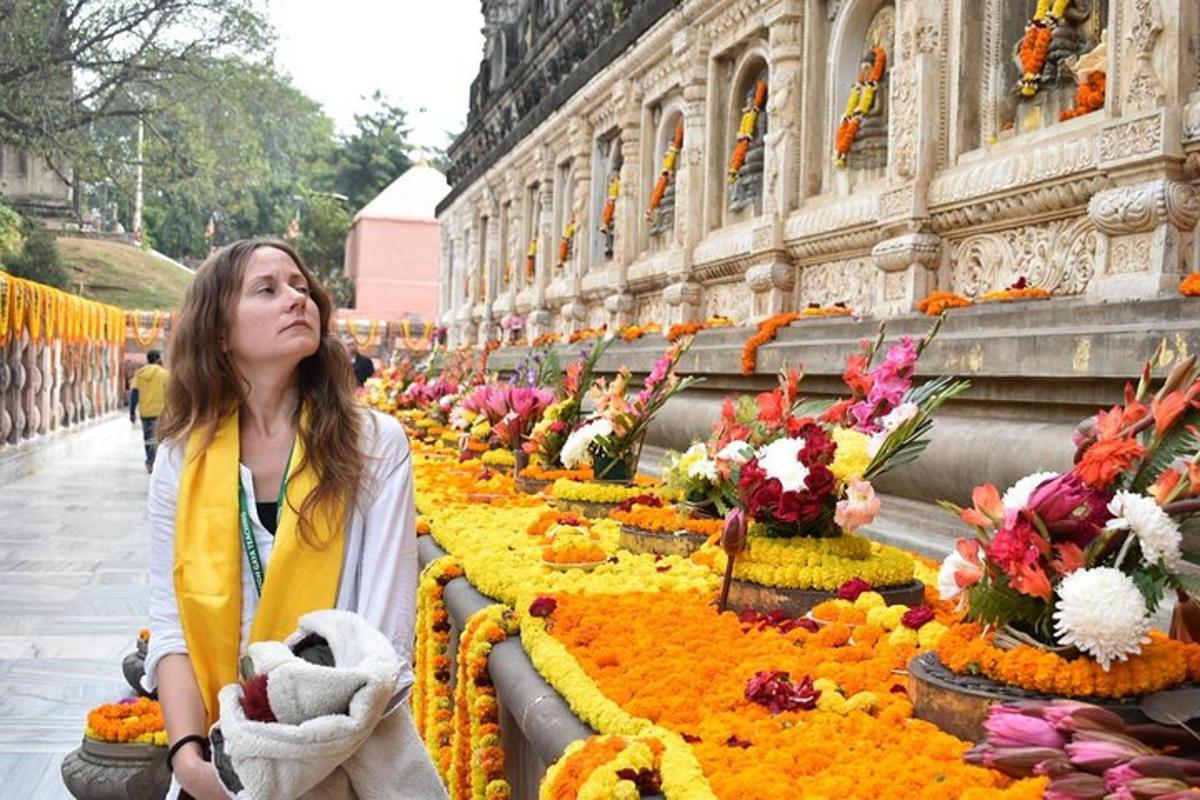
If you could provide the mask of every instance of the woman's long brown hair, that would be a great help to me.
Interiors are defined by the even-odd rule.
[[[218,250],[200,266],[187,290],[169,346],[169,374],[165,408],[159,432],[160,439],[186,445],[194,431],[205,430],[204,448],[210,444],[221,421],[244,405],[249,385],[220,344],[230,333],[233,310],[239,298],[247,264],[255,250],[270,247],[288,254],[305,278],[311,296],[319,309],[321,338],[318,351],[300,362],[298,381],[302,409],[307,409],[307,424],[299,427],[305,455],[297,470],[312,465],[318,484],[298,509],[300,538],[308,545],[320,548],[328,544],[316,538],[311,517],[320,508],[334,525],[355,504],[365,470],[365,457],[359,446],[364,417],[354,398],[355,380],[349,356],[331,328],[333,305],[328,291],[315,278],[296,251],[284,242],[260,238],[239,241]]]

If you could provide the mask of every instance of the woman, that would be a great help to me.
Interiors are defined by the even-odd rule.
[[[414,499],[409,444],[397,421],[358,406],[354,400],[355,379],[346,351],[331,331],[332,301],[289,245],[259,238],[237,242],[218,251],[201,266],[187,292],[171,342],[171,371],[160,435],[163,444],[152,475],[149,507],[151,527],[151,638],[145,666],[147,689],[157,688],[172,748],[173,798],[180,787],[199,800],[227,797],[206,757],[204,737],[217,715],[217,690],[238,679],[238,659],[250,641],[281,640],[295,629],[300,614],[332,607],[356,612],[390,638],[405,667],[400,685],[410,686],[417,575]],[[433,770],[422,750],[419,764]]]

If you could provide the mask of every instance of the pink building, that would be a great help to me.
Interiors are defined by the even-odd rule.
[[[434,321],[437,313],[440,263],[439,224],[435,217],[435,207],[450,189],[444,175],[422,160],[390,184],[355,215],[346,243],[344,272],[356,283],[355,315],[390,320]]]

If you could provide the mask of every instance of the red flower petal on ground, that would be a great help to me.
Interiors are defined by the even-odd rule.
[[[864,592],[874,591],[872,585],[866,581],[860,578],[854,578],[842,584],[837,590],[837,598],[852,602],[856,600]]]
[[[530,615],[536,617],[546,617],[553,613],[557,607],[557,602],[554,598],[546,596],[539,596],[530,604],[529,611]]]
[[[910,609],[902,616],[901,621],[902,625],[913,630],[918,630],[924,625],[934,619],[935,613],[933,609],[927,605],[919,605]]]

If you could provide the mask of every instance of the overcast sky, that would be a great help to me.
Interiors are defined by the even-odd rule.
[[[278,30],[277,63],[304,93],[321,103],[343,133],[353,129],[353,115],[371,107],[367,100],[377,87],[408,112],[415,145],[444,147],[449,143],[445,131],[460,132],[466,121],[470,84],[477,72],[483,48],[481,0],[269,0],[270,18]]]

